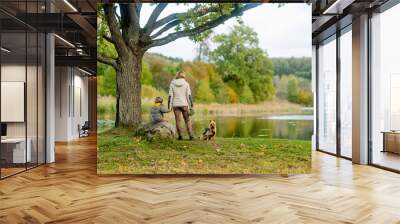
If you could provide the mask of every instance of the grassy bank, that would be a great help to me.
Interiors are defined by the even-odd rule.
[[[216,142],[208,142],[199,140],[189,141],[166,140],[153,142],[148,142],[139,138],[134,136],[129,130],[123,129],[114,129],[98,135],[98,159],[97,170],[99,174],[159,174],[176,173],[181,174],[190,173],[225,174],[229,173],[248,174],[289,174],[306,173],[310,172],[311,162],[311,141],[252,138],[217,138]]]
[[[195,105],[196,115],[207,115],[230,116],[249,115],[269,114],[273,114],[280,113],[278,114],[291,113],[300,113],[302,108],[300,105],[291,103],[286,101],[279,100],[270,101],[264,102],[257,104],[219,104],[215,103],[207,104],[196,103]],[[98,96],[98,119],[103,120],[114,120],[115,114],[115,97],[104,97]],[[153,103],[152,99],[148,98],[144,98],[142,101],[142,109],[145,117],[149,111]]]

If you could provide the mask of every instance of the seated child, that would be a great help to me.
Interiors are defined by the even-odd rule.
[[[166,113],[170,112],[163,104],[163,99],[160,97],[156,97],[155,100],[154,104],[151,109],[150,111],[151,119],[151,123],[154,124],[165,121],[164,118],[164,113]]]
[[[147,139],[147,140],[151,141],[154,137],[156,134],[160,135],[160,137],[165,138],[174,138],[176,132],[173,125],[171,125],[168,121],[164,120],[164,114],[170,112],[166,107],[162,104],[163,100],[161,97],[156,97],[154,101],[154,105],[151,107],[150,112],[150,123],[146,124],[144,128],[144,132]]]

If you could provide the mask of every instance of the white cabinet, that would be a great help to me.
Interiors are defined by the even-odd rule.
[[[1,142],[2,145],[7,145],[7,147],[11,147],[12,151],[12,163],[20,163],[31,162],[32,158],[31,147],[32,149],[32,143],[31,139],[28,138],[26,142],[24,138],[9,138],[7,139],[2,139]],[[25,149],[25,144],[27,143],[26,152]]]

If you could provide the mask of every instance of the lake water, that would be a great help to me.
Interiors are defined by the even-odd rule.
[[[208,125],[211,118],[217,121],[217,137],[254,137],[271,138],[290,139],[311,140],[313,129],[313,116],[306,112],[305,114],[293,115],[279,115],[275,114],[271,115],[247,116],[209,116],[202,118],[195,116],[195,120],[193,120],[193,127],[196,136],[200,136]],[[98,120],[98,125],[99,131],[106,130],[114,126],[114,122],[112,121]],[[168,120],[172,121],[174,120],[172,115],[169,115]],[[182,122],[182,127],[184,131],[183,135],[186,135],[186,131]]]
[[[209,117],[206,119],[195,120],[193,123],[194,130],[197,136],[201,135],[205,127],[207,127],[210,119],[215,119],[217,123],[217,137],[257,137],[270,138],[293,139],[310,140],[313,132],[313,115],[266,115],[264,116],[244,116],[227,117],[223,116],[219,117]]]

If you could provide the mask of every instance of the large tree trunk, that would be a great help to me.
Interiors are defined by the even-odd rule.
[[[120,97],[119,92],[118,83],[116,79],[116,110],[115,123],[115,127],[119,127],[120,125],[119,109],[119,101]]]
[[[141,73],[142,61],[143,53],[139,53],[138,51],[135,51],[135,54],[131,53],[125,57],[121,57],[121,61],[119,63],[120,70],[117,73],[117,83],[118,87],[117,100],[117,113],[118,113],[117,117],[118,123],[116,123],[116,126],[128,127],[137,128],[141,124],[142,120],[141,97]]]

